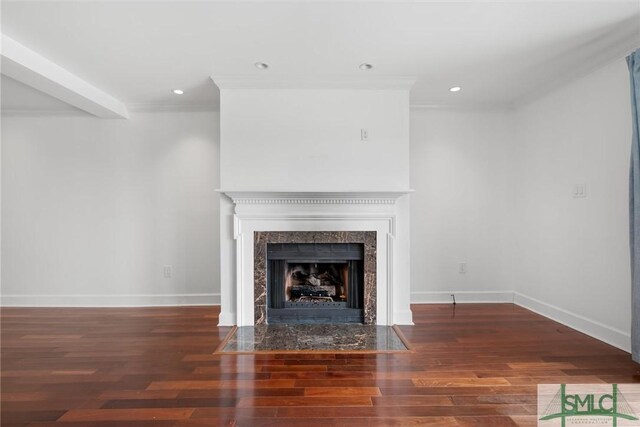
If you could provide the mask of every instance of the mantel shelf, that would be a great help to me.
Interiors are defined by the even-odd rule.
[[[414,190],[388,191],[320,191],[315,192],[301,191],[250,191],[216,190],[231,198],[236,205],[239,204],[395,204],[396,200],[406,194],[410,194]]]

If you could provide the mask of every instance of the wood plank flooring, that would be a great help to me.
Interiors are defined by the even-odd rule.
[[[454,308],[450,305],[413,305],[415,326],[402,326],[401,330],[417,351],[412,354],[286,354],[212,355],[230,328],[218,328],[218,307],[182,307],[102,309],[44,309],[8,308],[1,309],[1,426],[177,427],[198,426],[402,426],[425,425],[448,426],[536,426],[536,385],[540,383],[619,383],[640,382],[639,368],[626,353],[512,304],[460,304]]]

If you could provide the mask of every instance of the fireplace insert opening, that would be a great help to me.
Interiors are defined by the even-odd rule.
[[[362,244],[267,244],[267,251],[267,323],[363,323],[363,270],[364,248]]]

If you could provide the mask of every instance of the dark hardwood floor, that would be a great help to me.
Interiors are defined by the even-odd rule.
[[[400,327],[416,351],[412,354],[297,354],[215,355],[211,354],[231,328],[218,328],[218,307],[198,307],[102,309],[36,309],[8,308],[1,309],[1,426],[119,426],[305,426],[398,426],[421,425],[458,426],[536,426],[536,385],[540,383],[565,383],[640,382],[639,368],[626,353],[512,304],[460,304],[455,309],[450,305],[413,305],[415,326]]]

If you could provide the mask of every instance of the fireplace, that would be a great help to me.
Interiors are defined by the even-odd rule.
[[[412,324],[409,302],[409,225],[407,192],[312,192],[224,191],[226,197],[221,199],[221,283],[221,303],[220,326],[245,326],[265,324],[269,307],[267,273],[267,251],[270,244],[361,244],[365,250],[362,265],[362,295],[363,323],[381,325]]]
[[[364,323],[364,243],[272,243],[267,245],[267,323]]]
[[[377,312],[377,231],[255,231],[254,236],[254,324],[275,323],[353,323],[376,324]]]

